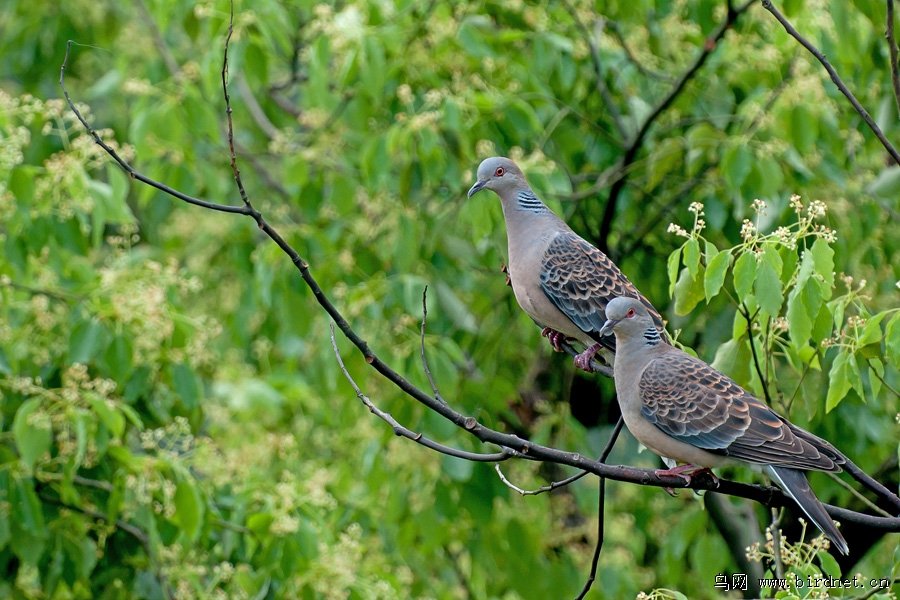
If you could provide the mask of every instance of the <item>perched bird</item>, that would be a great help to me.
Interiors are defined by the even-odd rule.
[[[644,306],[661,335],[665,336],[663,321],[659,314],[606,255],[578,235],[534,194],[521,170],[512,160],[500,156],[483,160],[477,171],[477,180],[468,193],[469,198],[483,189],[492,190],[499,196],[507,228],[508,246],[508,273],[515,296],[522,309],[543,329],[542,335],[547,337],[556,351],[561,351],[560,343],[568,338],[577,340],[588,348],[575,358],[575,366],[590,372],[590,361],[599,350],[605,349],[602,355],[610,365],[615,347],[614,339],[600,337],[599,332],[606,320],[605,309],[610,298],[621,296],[637,298]]]
[[[607,319],[599,335],[614,333],[617,343],[614,376],[618,398],[625,423],[636,439],[655,453],[687,464],[657,472],[663,475],[680,475],[690,480],[689,472],[733,464],[748,464],[762,470],[792,498],[841,553],[848,554],[847,543],[810,487],[804,471],[840,472],[849,460],[828,442],[794,425],[762,403],[732,380],[704,362],[662,341],[653,316],[640,301],[624,297],[610,300],[606,308]]]

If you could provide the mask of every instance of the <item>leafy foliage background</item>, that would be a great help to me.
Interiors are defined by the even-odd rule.
[[[866,470],[895,478],[900,321],[896,318],[900,272],[900,171],[815,64],[758,4],[739,17],[672,105],[653,123],[619,194],[609,236],[601,236],[611,183],[607,170],[727,13],[724,3],[708,2],[345,2],[338,5],[260,0],[237,4],[229,70],[240,168],[253,202],[304,257],[356,328],[395,368],[426,387],[418,350],[422,289],[429,284],[429,365],[445,397],[486,424],[587,455],[598,455],[617,417],[612,382],[576,375],[566,357],[552,355],[504,285],[505,237],[499,205],[490,198],[464,199],[479,159],[497,153],[519,159],[536,191],[577,230],[603,247],[668,318],[680,341],[761,395],[766,386],[793,421],[833,441]],[[64,111],[57,82],[67,38],[79,42],[67,72],[70,91],[141,171],[191,195],[237,204],[226,148],[220,76],[228,4],[171,0],[108,4],[77,0],[61,3],[6,2],[0,11],[0,556],[3,596],[70,598],[543,598],[575,595],[583,583],[596,537],[595,488],[587,480],[554,495],[520,498],[502,484],[490,466],[440,456],[400,439],[366,412],[343,380],[328,342],[329,323],[282,253],[246,221],[185,206],[122,175]],[[718,597],[713,577],[736,566],[698,498],[628,485],[610,485],[599,579],[589,598],[622,598],[663,585],[695,598]],[[825,53],[892,140],[900,138],[879,3],[790,0],[781,8]],[[791,193],[828,205],[821,225],[837,231],[822,258],[799,286],[803,248],[741,234],[746,218],[765,234],[796,221]],[[476,444],[381,381],[342,343],[350,370],[365,391],[404,424],[450,445],[477,451]],[[730,256],[760,250],[764,266],[782,262],[775,279],[731,275],[738,263],[724,264],[718,293],[710,293],[708,272],[716,250],[735,247]],[[898,561],[895,533],[880,540],[854,568],[872,577],[891,577]],[[765,310],[753,335],[771,368],[767,383],[754,373],[747,329],[729,296]],[[557,467],[522,463],[503,467],[516,484],[532,488],[567,474]],[[624,435],[611,461],[656,466],[656,460]],[[829,478],[812,478],[820,498],[846,507],[852,495]],[[691,227],[690,201],[702,202],[705,230]],[[779,316],[788,319],[781,339],[771,331]],[[669,232],[669,221],[681,223],[689,240]]]

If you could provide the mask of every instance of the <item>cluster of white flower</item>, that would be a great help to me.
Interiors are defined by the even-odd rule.
[[[767,203],[763,200],[757,198],[753,200],[751,206],[756,213],[759,214],[764,215],[767,207]]]
[[[674,223],[670,223],[667,230],[668,233],[674,233],[679,236],[687,238],[690,238],[690,234],[683,228],[681,226]]]
[[[746,241],[748,241],[756,235],[757,229],[755,225],[748,219],[744,219],[742,225],[740,234],[742,238]]]
[[[808,215],[812,219],[824,217],[827,211],[827,205],[820,200],[813,200],[810,204],[807,210]]]

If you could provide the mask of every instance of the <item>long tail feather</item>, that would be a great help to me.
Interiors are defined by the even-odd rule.
[[[813,492],[803,471],[781,467],[767,466],[765,470],[768,474],[798,505],[812,522],[817,526],[842,554],[847,555],[849,551],[846,541],[837,528],[821,503]]]

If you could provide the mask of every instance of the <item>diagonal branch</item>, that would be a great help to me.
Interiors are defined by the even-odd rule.
[[[885,35],[889,50],[892,86],[898,110],[898,116],[900,116],[900,67],[898,67],[898,48],[894,30],[894,0],[886,0],[886,26]]]
[[[670,107],[682,92],[687,84],[705,63],[729,28],[734,24],[738,17],[750,7],[757,0],[750,0],[735,9],[729,1],[726,16],[724,20],[705,41],[703,48],[694,61],[675,82],[667,94],[657,102],[636,133],[634,137],[628,144],[623,155],[618,164],[621,175],[612,185],[601,222],[597,242],[599,249],[609,254],[608,239],[610,235],[619,197],[627,182],[628,168],[635,160],[652,125],[666,109]]]
[[[581,32],[589,48],[596,80],[596,87],[613,122],[622,140],[627,139],[627,132],[618,109],[607,85],[603,71],[599,51],[592,32],[579,16],[576,9],[569,0],[564,0],[563,3],[578,28]]]
[[[860,115],[897,164],[900,165],[900,153],[889,141],[870,115],[844,83],[823,53],[797,31],[778,9],[774,7],[771,0],[762,0],[763,7],[771,13],[781,24],[787,33],[794,38],[819,61],[828,73],[832,81]],[[892,66],[893,72],[897,73],[893,64]]]

